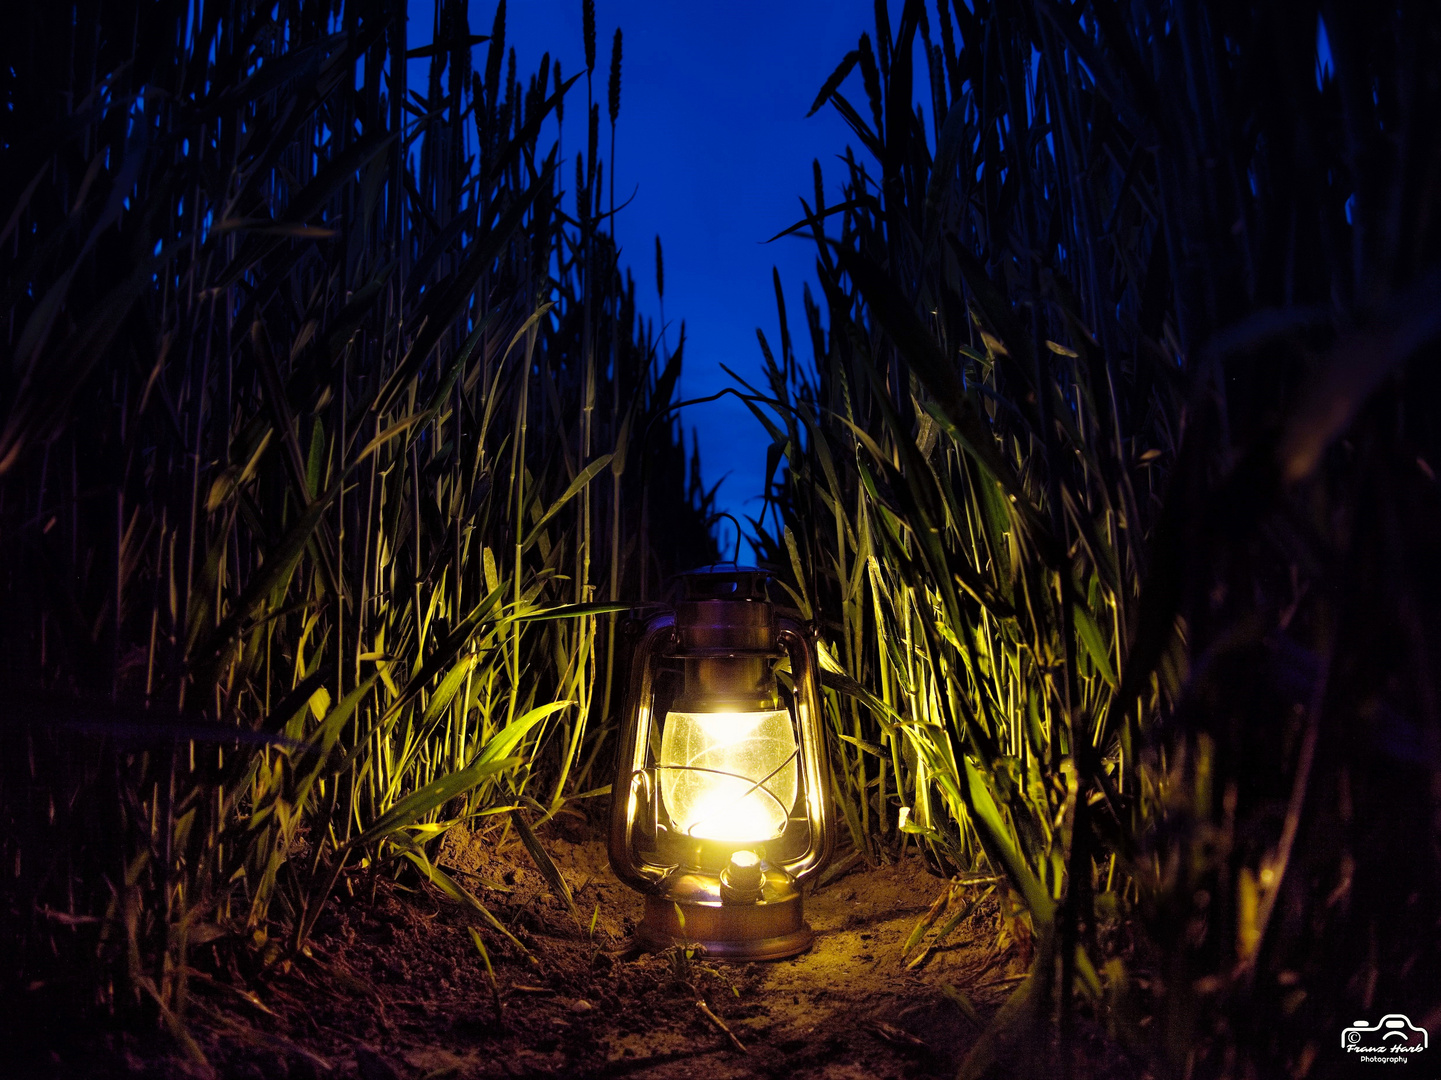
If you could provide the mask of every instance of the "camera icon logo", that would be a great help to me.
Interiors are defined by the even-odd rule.
[[[1425,1050],[1428,1045],[1428,1034],[1425,1029],[1413,1024],[1405,1014],[1387,1014],[1374,1024],[1362,1020],[1342,1030],[1342,1049],[1354,1052],[1382,1053]]]

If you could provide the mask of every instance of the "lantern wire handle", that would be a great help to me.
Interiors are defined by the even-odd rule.
[[[632,812],[636,806],[635,787],[649,742],[653,722],[651,698],[654,673],[653,654],[660,643],[674,634],[674,615],[664,614],[651,619],[637,645],[632,670],[632,697],[628,706],[629,722],[622,725],[618,753],[621,761],[630,760],[631,775],[623,792],[613,792],[611,824],[608,839],[608,850],[612,867],[621,880],[640,891],[647,891],[663,878],[670,868],[637,863],[631,853]],[[647,796],[652,805],[659,804],[655,792],[648,789]]]
[[[795,703],[797,724],[805,753],[803,757],[807,819],[810,825],[810,837],[805,852],[795,859],[784,862],[781,867],[801,883],[818,871],[830,859],[836,837],[821,801],[831,798],[831,772],[827,745],[821,725],[823,719],[822,706],[818,696],[816,663],[806,627],[792,619],[782,618],[778,620],[778,642],[790,656],[792,672],[796,687]]]

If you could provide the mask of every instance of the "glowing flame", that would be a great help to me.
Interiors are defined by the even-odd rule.
[[[797,793],[796,743],[789,715],[785,710],[737,713],[668,713],[663,733],[660,760],[660,787],[663,800],[674,826],[691,836],[717,840],[758,842],[778,837],[784,830]]]

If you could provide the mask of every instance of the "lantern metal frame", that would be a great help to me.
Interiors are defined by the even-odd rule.
[[[765,574],[750,568],[720,565],[681,576],[687,598],[644,622],[633,653],[628,700],[620,734],[608,845],[611,867],[621,881],[645,895],[645,913],[635,933],[641,947],[701,946],[709,957],[731,960],[779,959],[805,951],[814,937],[804,918],[802,888],[830,859],[835,838],[830,799],[830,765],[823,731],[814,636],[802,622],[780,615],[764,593]],[[678,664],[685,672],[686,690],[669,710],[710,712],[786,709],[796,738],[798,793],[795,807],[784,807],[787,823],[780,837],[759,841],[719,841],[677,835],[661,821],[660,770],[685,767],[648,762],[656,720],[657,679],[663,666]],[[644,802],[648,806],[653,860],[636,851],[636,829]],[[789,658],[793,690],[788,703],[781,699],[773,664]],[[799,820],[799,808],[809,830],[803,851],[787,853],[785,840]],[[750,781],[773,799],[764,779]],[[750,850],[760,856],[758,869],[750,857],[736,855]]]

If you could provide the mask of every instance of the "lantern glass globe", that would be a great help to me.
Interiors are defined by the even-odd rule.
[[[752,712],[669,712],[663,730],[659,769],[661,796],[674,828],[688,836],[701,839],[761,843],[783,834],[797,796],[798,778],[795,737],[789,713],[783,709]]]

